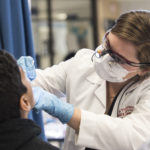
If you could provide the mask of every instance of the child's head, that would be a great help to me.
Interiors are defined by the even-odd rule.
[[[34,105],[34,102],[32,90],[29,80],[27,79],[23,70],[18,66],[16,61],[8,52],[1,50],[0,51],[0,122],[2,122],[15,118],[27,118],[28,113]]]

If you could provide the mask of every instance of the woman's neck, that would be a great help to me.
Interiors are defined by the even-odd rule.
[[[128,82],[119,83],[115,83],[109,82],[107,80],[106,85],[107,83],[107,88],[109,89],[114,93],[118,93],[120,89],[128,83]]]

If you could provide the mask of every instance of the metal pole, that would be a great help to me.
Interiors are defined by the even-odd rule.
[[[52,25],[52,20],[53,22],[52,17],[52,0],[47,0],[47,16],[48,14],[47,20],[49,29],[48,42],[48,50],[50,57],[50,65],[53,65],[54,63],[54,55],[53,44],[53,40]]]
[[[91,21],[92,19],[93,29],[93,40],[94,48],[96,48],[97,47],[99,43],[98,32],[98,26],[97,28],[98,23],[97,18],[98,20],[97,15],[97,0],[91,0],[91,7],[92,17]]]

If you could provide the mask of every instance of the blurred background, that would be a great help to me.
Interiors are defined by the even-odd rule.
[[[120,14],[129,10],[138,9],[149,9],[150,4],[150,0],[29,0],[31,8],[32,16],[32,24],[34,43],[37,61],[40,68],[45,68],[52,65],[57,64],[61,61],[65,60],[72,57],[79,49],[84,48],[88,48],[93,50],[100,44],[105,33],[108,29],[112,27],[116,19]],[[57,146],[61,147],[63,143],[63,140],[65,133],[66,126],[61,124],[58,120],[49,116],[46,114],[44,114],[44,124],[45,122],[46,135],[49,141],[54,142],[58,142]]]

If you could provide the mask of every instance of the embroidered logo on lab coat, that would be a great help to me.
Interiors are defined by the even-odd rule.
[[[134,107],[132,106],[128,106],[125,108],[120,109],[117,116],[123,118],[128,115],[132,113],[134,109]]]

